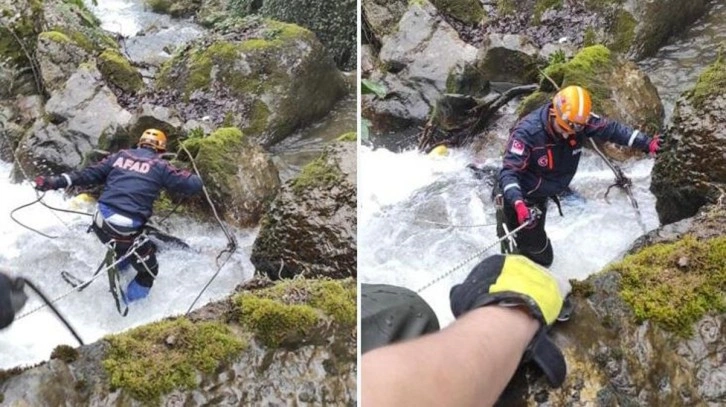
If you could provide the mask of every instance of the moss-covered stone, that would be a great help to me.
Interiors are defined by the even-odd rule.
[[[145,0],[145,2],[153,12],[165,14],[168,13],[170,8],[172,4],[172,0]]]
[[[240,323],[252,330],[260,341],[268,347],[286,346],[299,343],[310,336],[313,330],[322,326],[331,320],[343,327],[355,327],[357,318],[356,305],[356,289],[355,280],[309,280],[300,278],[282,281],[271,287],[251,292],[243,293],[233,298],[239,309]]]
[[[432,2],[440,11],[457,19],[467,24],[474,25],[479,23],[484,19],[485,14],[481,4],[478,0],[432,0]]]
[[[140,74],[129,62],[125,57],[115,50],[109,49],[100,54],[98,58],[98,68],[105,80],[120,88],[125,92],[134,93],[143,88],[143,82]]]
[[[609,42],[607,44],[610,49],[615,52],[627,52],[631,47],[635,38],[635,33],[637,22],[633,15],[627,11],[621,9],[617,11],[611,33],[613,39]]]
[[[38,39],[44,39],[55,42],[60,43],[71,43],[73,42],[68,36],[63,33],[56,31],[48,31],[39,34]]]
[[[293,180],[292,185],[293,189],[298,192],[309,187],[322,186],[329,186],[334,184],[340,180],[340,173],[339,169],[330,163],[325,153],[305,166],[302,170],[298,177]]]
[[[77,359],[79,355],[79,351],[70,346],[66,345],[60,345],[54,348],[50,356],[51,359],[58,359],[63,361],[66,363],[71,363]]]
[[[197,372],[210,374],[222,364],[233,360],[247,345],[246,341],[234,335],[227,326],[216,322],[204,322],[193,324],[185,318],[179,318],[142,326],[118,335],[107,336],[105,340],[111,344],[102,363],[108,375],[112,389],[123,389],[145,405],[158,404],[160,396],[178,388],[191,389],[197,385]]]
[[[248,126],[244,128],[244,133],[258,134],[263,132],[267,128],[268,122],[270,115],[270,111],[266,104],[262,101],[258,99],[254,101],[252,107],[251,111],[249,115],[249,122]]]
[[[591,92],[593,104],[593,111],[600,112],[609,110],[604,105],[608,103],[610,92],[609,85],[604,79],[604,74],[612,68],[614,61],[614,57],[607,47],[600,45],[593,46],[584,48],[573,57],[570,61],[552,64],[544,69],[544,74],[555,82],[559,88],[574,85],[582,86]],[[522,103],[519,108],[520,115],[524,115],[551,98],[556,91],[555,87],[548,79],[543,77],[540,84],[540,89],[527,97]]]
[[[705,100],[713,96],[724,94],[724,89],[726,89],[726,64],[721,55],[715,62],[704,70],[700,76],[695,86],[687,95],[687,96],[696,108],[700,108]]]
[[[243,132],[237,128],[232,127],[218,129],[207,137],[201,138],[191,138],[184,141],[184,145],[194,157],[195,161],[200,172],[206,179],[218,179],[221,177],[234,176],[237,171],[234,162],[231,158],[239,153],[244,137]],[[219,180],[216,184],[225,185],[228,181]]]
[[[357,142],[357,133],[355,132],[349,132],[340,136],[336,139],[337,141],[346,142]]]
[[[690,235],[675,243],[654,245],[626,258],[607,269],[619,271],[622,277],[620,291],[621,296],[633,309],[634,315],[639,321],[650,320],[664,328],[684,337],[690,336],[693,324],[709,313],[718,313],[726,311],[726,237],[719,237],[700,242]]]

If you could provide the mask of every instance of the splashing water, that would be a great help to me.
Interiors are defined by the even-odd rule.
[[[476,179],[466,165],[474,160],[471,153],[456,150],[448,157],[434,158],[412,151],[395,154],[383,149],[374,150],[362,147],[359,156],[359,247],[363,248],[358,253],[359,275],[363,282],[401,285],[416,291],[496,240],[494,207],[490,200],[491,188],[486,181]],[[613,173],[595,153],[586,151],[580,163],[579,170],[571,185],[585,200],[564,200],[562,207],[564,217],[559,216],[553,203],[549,208],[546,228],[555,250],[555,261],[549,270],[561,277],[583,279],[621,256],[635,239],[658,225],[654,198],[648,190],[653,159],[630,161],[621,166],[633,182],[633,193],[640,206],[642,227],[624,192],[613,188],[608,196],[610,204],[604,199],[604,192],[614,179]],[[462,281],[474,265],[485,256],[499,253],[499,244],[475,260],[420,293],[434,310],[443,326],[453,320],[449,307],[449,290],[453,285]],[[486,164],[498,165],[499,158],[487,158]]]
[[[215,258],[228,242],[217,224],[201,224],[173,217],[165,224],[171,233],[191,245],[192,250],[165,247],[156,254],[161,268],[155,284],[147,298],[131,304],[127,318],[118,314],[112,297],[108,290],[108,280],[104,273],[82,292],[73,292],[55,305],[77,331],[85,343],[90,343],[109,333],[118,332],[172,315],[183,314],[216,270]],[[0,190],[5,196],[0,202],[0,211],[6,218],[0,225],[0,266],[14,275],[21,275],[32,281],[52,299],[73,290],[61,277],[60,272],[66,270],[83,280],[89,279],[104,257],[105,249],[92,232],[86,233],[90,220],[88,216],[55,212],[38,204],[17,211],[14,216],[24,224],[58,238],[48,239],[18,225],[9,218],[10,211],[37,198],[29,183],[11,184],[8,180],[12,164],[0,163]],[[61,343],[77,347],[77,342],[47,307],[14,322],[10,327],[0,332],[0,369],[35,363],[48,359],[53,348]],[[249,260],[252,244],[258,232],[254,230],[232,230],[238,240],[239,248],[194,307],[198,308],[211,301],[220,299],[232,292],[237,285],[251,277],[254,269]],[[44,200],[47,204],[58,208],[91,211],[93,207],[77,208],[73,200],[65,198],[61,191],[47,192]],[[38,307],[43,302],[27,289],[30,299],[19,315]],[[134,276],[131,270],[123,276],[124,284]]]

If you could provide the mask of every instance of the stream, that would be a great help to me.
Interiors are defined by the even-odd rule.
[[[419,293],[436,312],[442,327],[454,320],[449,308],[449,288],[463,280],[477,261],[464,262],[496,241],[494,208],[490,200],[491,186],[484,180],[475,179],[465,165],[476,162],[497,166],[501,165],[500,153],[513,123],[517,100],[500,109],[499,120],[488,129],[497,136],[484,151],[476,155],[470,151],[454,151],[447,157],[430,157],[414,151],[394,153],[383,148],[362,147],[359,153],[359,273],[363,282],[399,285],[417,291],[439,277],[447,276]],[[550,270],[562,279],[583,279],[621,257],[636,238],[659,226],[654,197],[649,190],[653,159],[632,160],[620,164],[626,175],[632,179],[634,195],[639,204],[639,216],[622,191],[614,188],[609,195],[610,204],[604,199],[605,192],[614,179],[613,174],[594,152],[586,149],[580,162],[579,169],[571,185],[584,199],[564,200],[563,207],[564,217],[560,217],[551,203],[547,220],[547,230],[554,246],[555,258]],[[681,93],[693,86],[702,70],[714,61],[720,44],[726,39],[726,4],[717,4],[689,30],[660,49],[656,56],[639,63],[658,89],[666,111],[666,123],[670,122],[676,101]],[[498,243],[476,259],[500,252]]]

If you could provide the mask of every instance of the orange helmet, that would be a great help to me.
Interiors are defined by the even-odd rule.
[[[552,103],[553,104],[552,113],[554,115],[556,124],[566,133],[565,136],[574,134],[582,130],[589,120],[592,104],[591,97],[588,91],[579,86],[568,86],[559,91],[554,97]]]
[[[138,143],[138,147],[148,146],[158,151],[165,151],[166,149],[167,138],[164,132],[160,130],[154,129],[146,129],[140,138]]]

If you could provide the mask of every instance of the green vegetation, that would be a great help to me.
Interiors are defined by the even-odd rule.
[[[469,25],[475,25],[480,23],[484,19],[485,15],[483,8],[478,0],[431,0],[437,9],[450,16]]]
[[[66,35],[60,32],[56,31],[48,31],[39,34],[38,37],[40,39],[45,39],[53,42],[60,43],[73,43],[73,41]]]
[[[263,132],[267,129],[270,111],[265,103],[261,99],[256,99],[253,103],[249,116],[249,125],[243,129],[246,134],[259,134]]]
[[[123,389],[145,405],[158,404],[160,396],[178,388],[191,389],[197,385],[197,371],[210,374],[223,363],[232,361],[247,345],[245,341],[233,334],[226,325],[215,322],[205,322],[194,324],[183,317],[142,326],[118,335],[107,336],[105,340],[109,342],[110,347],[102,364],[109,376],[111,387]]]
[[[604,75],[612,66],[614,59],[613,55],[605,46],[597,45],[584,48],[573,57],[570,61],[551,64],[544,69],[544,75],[540,82],[540,89],[526,98],[521,104],[518,111],[521,116],[529,112],[552,97],[556,90],[555,86],[545,77],[551,78],[559,88],[574,85],[582,86],[590,91],[593,101],[593,111],[607,111],[604,107],[610,96],[609,84],[604,79]]]
[[[152,11],[159,13],[168,13],[172,3],[170,0],[145,0],[145,3],[150,7]]]
[[[516,10],[516,4],[515,0],[497,0],[497,9],[500,15],[511,15],[515,14]]]
[[[299,345],[314,336],[313,330],[324,327],[330,319],[345,327],[356,327],[356,295],[355,280],[310,280],[299,278],[298,279],[281,281],[271,287],[251,292],[245,292],[234,297],[234,302],[238,306],[240,323],[250,329],[261,342],[271,348],[286,346]]]
[[[361,79],[361,94],[373,94],[382,99],[387,95],[387,90],[384,84],[379,82],[367,79]]]
[[[706,100],[715,95],[724,94],[726,87],[726,65],[721,54],[716,61],[703,71],[698,80],[694,88],[689,92],[688,97],[696,108],[701,107]]]
[[[344,134],[343,134],[336,139],[336,141],[347,142],[356,142],[357,140],[357,133],[355,132],[349,132]]]
[[[306,188],[318,186],[322,187],[327,186],[331,186],[340,180],[340,171],[328,158],[325,152],[320,157],[309,163],[304,167],[299,175],[292,182],[292,186],[295,191],[299,193]]]
[[[591,27],[587,27],[585,30],[583,38],[583,46],[586,47],[592,46],[597,44],[597,34],[595,30]]]
[[[243,133],[240,129],[232,127],[226,128],[219,128],[207,137],[201,138],[189,138],[182,143],[189,151],[194,158],[200,172],[204,176],[206,180],[217,180],[221,178],[234,177],[237,172],[237,168],[232,158],[238,155],[245,137]],[[218,185],[227,185],[224,180]]]
[[[624,10],[618,10],[615,18],[615,22],[612,30],[613,40],[607,44],[610,49],[616,52],[625,52],[629,50],[635,37],[635,29],[637,25],[637,22],[631,14]]]
[[[662,327],[683,337],[689,337],[692,332],[692,325],[708,313],[720,313],[726,310],[726,236],[700,241],[690,235],[677,242],[668,244],[660,244],[648,247],[616,264],[611,266],[606,270],[616,270],[622,277],[620,292],[622,297],[633,309],[634,314],[638,321],[650,320]]]
[[[79,354],[77,350],[71,346],[65,345],[60,345],[54,348],[50,356],[51,359],[58,359],[63,361],[66,363],[70,363],[78,359]]]
[[[123,90],[124,92],[135,93],[144,87],[140,73],[134,68],[133,68],[128,60],[116,50],[107,49],[98,56],[98,68],[106,80]]]

